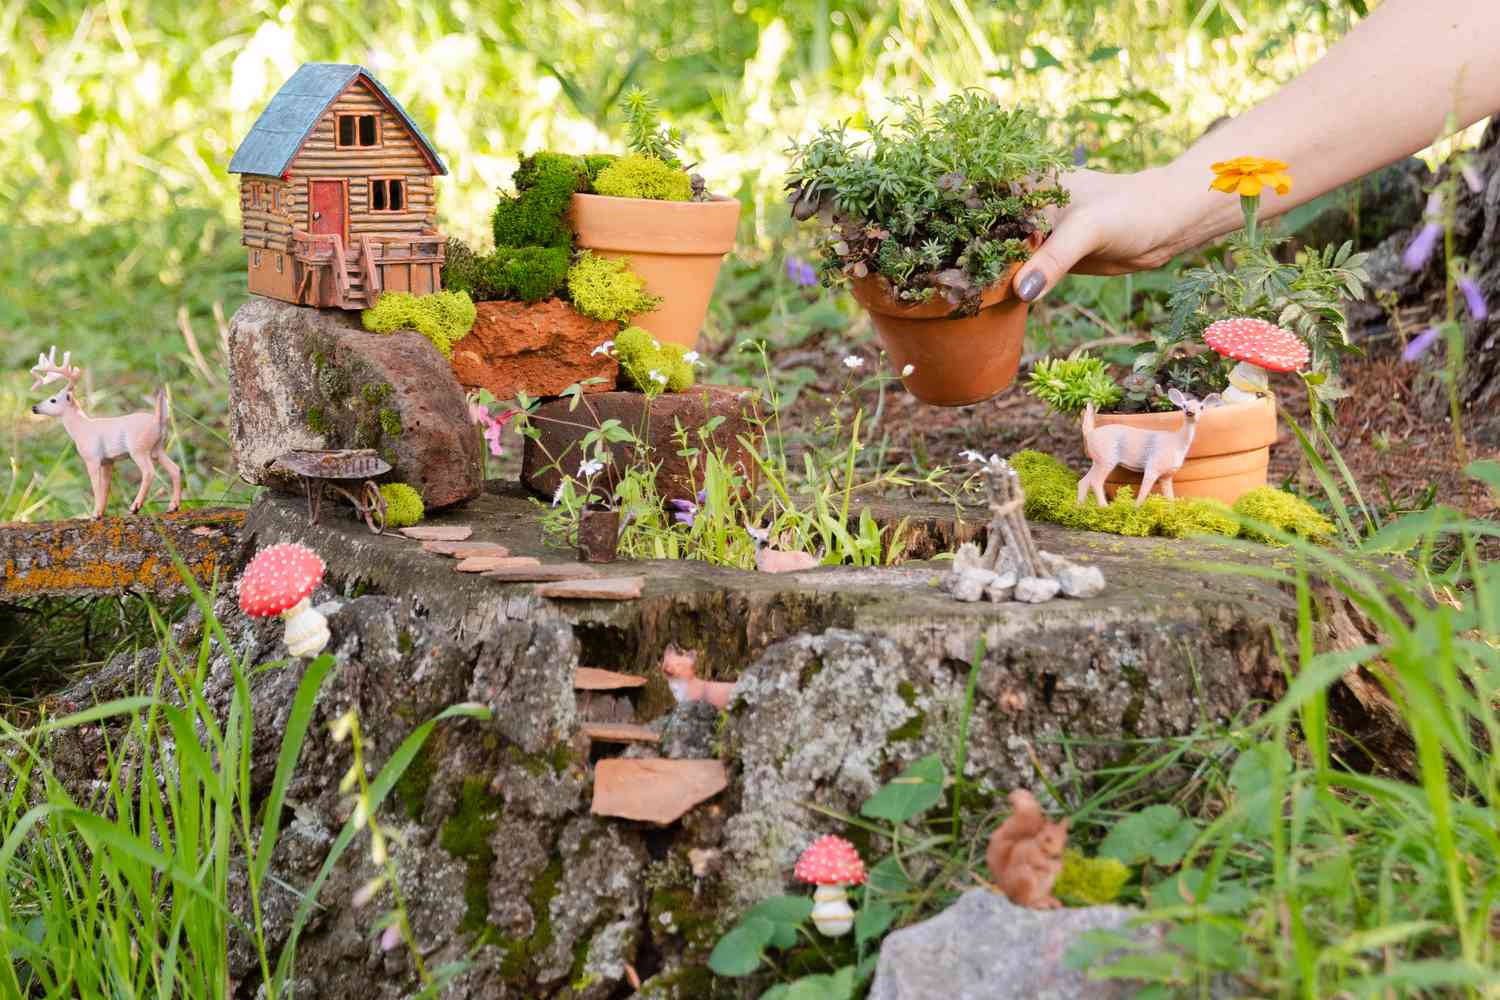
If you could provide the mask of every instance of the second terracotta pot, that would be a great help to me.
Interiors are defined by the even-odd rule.
[[[571,220],[579,247],[605,257],[629,259],[632,270],[644,280],[648,292],[664,300],[656,310],[633,317],[631,322],[662,340],[691,348],[696,345],[723,256],[734,247],[741,205],[736,199],[718,196],[702,202],[679,202],[574,194],[571,206]]]
[[[911,373],[901,378],[908,391],[926,403],[943,406],[962,406],[990,399],[1008,387],[1016,376],[1022,351],[1028,305],[1012,293],[1011,281],[1020,264],[1014,265],[983,293],[978,314],[957,318],[952,304],[938,295],[924,303],[906,303],[892,297],[888,283],[874,275],[851,282],[851,294],[871,315],[872,322],[894,368],[899,372],[911,365]]]
[[[1278,440],[1275,400],[1265,397],[1251,401],[1204,408],[1186,462],[1173,478],[1175,496],[1213,498],[1231,505],[1247,491],[1266,485],[1270,446]],[[1096,426],[1116,424],[1166,431],[1180,429],[1183,418],[1182,411],[1139,414],[1097,414]],[[1142,475],[1118,466],[1106,480],[1106,493],[1112,497],[1120,486],[1128,484],[1138,493]]]

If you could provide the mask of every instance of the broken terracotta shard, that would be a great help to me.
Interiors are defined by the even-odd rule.
[[[614,690],[644,686],[648,682],[646,677],[590,667],[578,667],[575,672],[574,689],[588,691],[604,690]]]
[[[626,577],[606,577],[565,581],[543,584],[535,589],[538,596],[556,599],[601,600],[634,600],[641,596],[645,581],[641,576]]]
[[[722,763],[716,760],[610,759],[600,760],[595,769],[594,793],[591,810],[593,814],[642,821],[664,826],[675,822],[696,806],[724,790],[728,784],[727,773]]]
[[[510,556],[510,550],[505,546],[489,542],[455,541],[427,541],[422,546],[426,552],[462,559],[476,557],[491,557],[502,558]]]
[[[463,541],[472,536],[472,527],[466,525],[444,526],[432,526],[420,525],[400,529],[400,533],[408,538],[423,541]]]
[[[616,743],[659,743],[661,739],[660,734],[644,726],[631,723],[585,722],[580,727],[581,732],[591,740]]]

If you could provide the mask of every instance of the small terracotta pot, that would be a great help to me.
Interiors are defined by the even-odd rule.
[[[908,390],[923,402],[943,406],[962,406],[994,398],[1014,381],[1021,356],[1028,305],[1012,293],[1012,279],[1020,264],[1014,264],[983,293],[977,315],[955,318],[953,305],[939,295],[920,305],[895,300],[886,281],[874,274],[851,282],[852,296],[869,312],[880,339],[897,372],[911,364],[913,373],[901,379]]]
[[[664,341],[695,347],[723,257],[734,246],[740,212],[739,200],[718,195],[704,202],[677,202],[574,194],[571,207],[571,222],[577,237],[577,245],[605,257],[629,259],[632,270],[644,280],[648,292],[664,299],[656,310],[633,317],[631,322]]]
[[[1247,491],[1266,485],[1270,447],[1278,437],[1275,401],[1267,396],[1251,401],[1204,408],[1186,461],[1172,479],[1177,497],[1206,497],[1232,504]],[[1176,410],[1169,413],[1127,414],[1097,414],[1096,426],[1116,424],[1166,431],[1179,429],[1184,415]],[[1118,466],[1106,479],[1106,492],[1112,498],[1119,486],[1129,484],[1138,494],[1141,474]]]

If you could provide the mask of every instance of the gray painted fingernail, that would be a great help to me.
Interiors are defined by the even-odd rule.
[[[1018,286],[1018,293],[1021,300],[1028,302],[1035,300],[1041,293],[1045,286],[1046,282],[1044,275],[1037,271],[1032,271],[1023,276]]]

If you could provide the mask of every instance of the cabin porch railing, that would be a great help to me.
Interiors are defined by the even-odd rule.
[[[347,252],[340,234],[312,234],[300,229],[293,229],[291,251],[295,259],[304,265],[303,287],[298,291],[298,301],[305,301],[316,268],[327,267],[332,271],[337,293],[346,308],[372,304],[384,285],[381,264],[443,265],[446,258],[446,239],[434,230],[426,230],[417,235],[359,234],[355,245]],[[352,287],[351,279],[359,279],[363,287],[358,289]],[[356,302],[355,295],[367,301]]]

